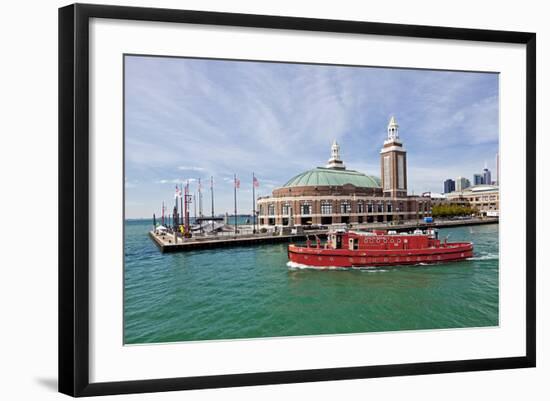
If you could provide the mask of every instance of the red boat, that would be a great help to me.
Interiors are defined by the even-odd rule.
[[[426,231],[416,230],[411,233],[398,233],[394,231],[387,231],[357,232],[342,230],[329,233],[325,244],[317,237],[314,243],[308,239],[305,246],[291,244],[288,248],[288,256],[290,261],[301,265],[320,267],[357,267],[426,264],[464,260],[473,256],[473,244],[469,242],[448,242],[439,240],[437,230],[431,229]]]

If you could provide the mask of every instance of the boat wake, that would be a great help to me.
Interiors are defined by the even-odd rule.
[[[291,270],[309,270],[332,271],[358,271],[371,273],[378,272],[384,272],[389,271],[376,266],[351,267],[327,266],[314,266],[306,265],[290,261],[286,263],[290,271]]]
[[[489,260],[497,260],[499,259],[499,255],[497,254],[487,253],[489,254],[485,254],[472,257],[467,259],[468,260],[478,261]]]

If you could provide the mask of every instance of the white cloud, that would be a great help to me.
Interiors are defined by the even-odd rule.
[[[130,182],[126,180],[125,181],[125,189],[132,189],[137,187],[137,182]]]
[[[163,179],[156,181],[156,183],[161,184],[180,184],[189,182],[190,183],[197,181],[195,178],[177,178],[173,179]]]
[[[206,169],[202,167],[192,166],[178,166],[178,170],[189,171],[193,171],[202,172],[206,170]]]

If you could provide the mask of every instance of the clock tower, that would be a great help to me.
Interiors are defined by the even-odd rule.
[[[397,197],[407,197],[407,174],[406,151],[399,137],[399,126],[392,115],[387,128],[387,138],[384,142],[383,147],[380,152],[381,156],[381,177],[384,196]]]

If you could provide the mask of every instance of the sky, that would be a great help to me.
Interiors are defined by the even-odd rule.
[[[256,191],[256,196],[265,196],[297,174],[328,162],[332,140],[337,140],[341,148],[341,156],[347,168],[380,177],[380,150],[386,137],[388,121],[394,115],[399,125],[399,135],[407,151],[408,193],[443,192],[443,180],[460,176],[470,179],[487,165],[494,175],[499,134],[498,73],[487,73],[338,66],[138,56],[125,56],[125,218],[150,218],[154,212],[159,217],[162,201],[173,209],[175,186],[189,181],[191,194],[197,192],[197,179],[203,180],[203,214],[210,214],[209,179],[214,176],[215,214],[233,213],[233,173],[240,179],[241,185],[237,195],[238,213],[252,213],[252,172],[258,178],[260,186]]]

